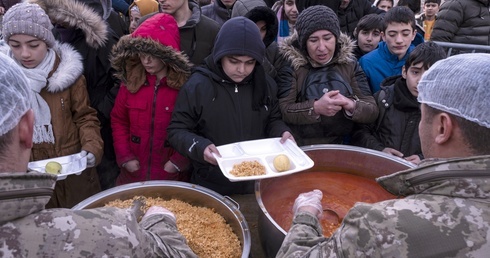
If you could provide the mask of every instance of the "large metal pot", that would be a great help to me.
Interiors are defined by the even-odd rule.
[[[256,199],[260,208],[258,218],[258,228],[262,246],[268,257],[274,257],[278,251],[287,233],[278,222],[283,218],[278,218],[277,210],[279,206],[283,204],[286,199],[293,200],[296,198],[298,193],[310,191],[316,188],[321,189],[327,187],[325,182],[322,178],[318,176],[320,172],[331,171],[348,174],[361,177],[368,181],[372,180],[370,187],[366,192],[370,192],[373,190],[385,192],[383,199],[390,194],[376,184],[374,179],[380,176],[387,175],[399,171],[414,167],[413,164],[402,159],[380,152],[358,147],[342,145],[312,145],[302,147],[302,150],[315,162],[314,166],[306,171],[301,172],[282,177],[264,179],[256,182],[255,187]]]
[[[124,200],[133,198],[135,196],[158,197],[165,199],[178,199],[186,202],[192,205],[212,208],[223,217],[230,226],[241,242],[242,250],[242,258],[245,258],[249,256],[251,245],[251,239],[249,227],[244,217],[236,205],[230,199],[219,194],[209,189],[188,183],[172,181],[148,181],[123,185],[106,190],[90,197],[81,202],[71,209],[77,210],[94,208],[103,206],[109,202],[117,199]]]

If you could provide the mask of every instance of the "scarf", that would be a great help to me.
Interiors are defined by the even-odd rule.
[[[54,143],[54,136],[52,128],[51,119],[50,107],[40,94],[41,90],[47,85],[47,79],[49,74],[53,68],[55,61],[56,53],[51,49],[49,49],[44,59],[37,67],[32,69],[26,68],[14,58],[12,52],[8,51],[9,56],[20,66],[26,76],[29,80],[29,84],[32,92],[30,101],[34,114],[35,119],[34,123],[33,142],[37,144],[45,142],[48,143]]]

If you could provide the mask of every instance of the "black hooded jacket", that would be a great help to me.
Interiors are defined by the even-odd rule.
[[[206,147],[211,144],[218,146],[235,142],[259,139],[271,137],[279,137],[286,131],[290,131],[281,119],[281,115],[276,97],[276,87],[272,78],[265,74],[261,65],[261,61],[258,61],[252,73],[240,83],[236,83],[230,80],[221,67],[221,57],[232,55],[243,55],[252,56],[256,59],[264,55],[264,48],[260,49],[260,38],[251,38],[244,29],[241,22],[244,17],[237,17],[237,22],[221,31],[217,38],[214,53],[207,57],[203,66],[195,68],[191,76],[180,91],[173,113],[171,122],[168,128],[168,139],[171,145],[181,153],[192,160],[194,170],[190,181],[211,189],[221,194],[248,193],[253,192],[253,182],[247,182],[231,183],[222,173],[219,168],[204,161],[203,153]],[[237,47],[238,42],[243,43]]]
[[[421,149],[420,138],[418,132],[418,125],[421,118],[420,105],[415,97],[409,91],[407,87],[406,80],[400,75],[386,78],[382,83],[381,90],[374,95],[380,110],[379,116],[375,123],[368,125],[362,125],[362,128],[356,131],[352,138],[352,144],[367,148],[381,151],[387,147],[395,149],[401,152],[407,157],[413,155],[418,155],[421,159],[423,158]]]

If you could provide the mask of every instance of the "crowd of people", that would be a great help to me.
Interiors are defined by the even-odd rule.
[[[376,150],[411,162],[420,167],[377,179],[389,191],[405,198],[374,204],[357,204],[345,218],[343,225],[330,239],[322,237],[320,224],[322,192],[315,190],[301,194],[295,202],[293,224],[277,257],[410,256],[477,254],[489,247],[485,236],[490,232],[488,208],[485,202],[489,189],[487,183],[490,126],[485,87],[490,77],[485,69],[490,63],[489,54],[465,54],[463,50],[450,58],[437,41],[490,46],[490,3],[485,0],[411,0],[345,0],[275,1],[253,0],[111,0],[29,0],[24,1],[0,1],[0,12],[3,16],[0,47],[0,181],[9,201],[2,204],[6,213],[0,221],[0,240],[6,233],[19,236],[2,244],[15,256],[24,256],[31,252],[44,256],[55,256],[61,251],[74,256],[88,250],[97,253],[122,254],[133,240],[132,256],[163,255],[174,257],[190,257],[194,255],[176,229],[174,215],[163,207],[152,207],[138,224],[128,212],[110,208],[96,209],[86,213],[66,210],[92,195],[118,185],[151,180],[177,180],[201,185],[224,195],[253,193],[253,181],[230,182],[217,167],[218,146],[236,142],[273,137],[294,141],[298,146],[317,144],[348,144]],[[54,158],[78,153],[87,159],[87,170],[56,182],[56,177],[27,171],[27,162]],[[59,216],[73,222],[83,235],[69,237],[68,245],[78,245],[75,249],[63,245],[56,220]],[[41,244],[42,237],[25,233],[32,227],[39,232],[58,236],[49,244]],[[127,228],[116,244],[105,247],[107,241],[119,238],[106,226],[110,225]],[[38,192],[39,196],[19,196],[10,192],[13,188],[28,192]],[[427,252],[430,236],[442,241]]]

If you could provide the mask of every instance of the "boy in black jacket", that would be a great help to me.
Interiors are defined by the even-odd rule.
[[[418,93],[417,86],[420,79],[425,71],[436,62],[446,57],[444,49],[433,42],[425,42],[416,47],[410,54],[405,64],[402,69],[402,75],[394,76],[388,78],[383,81],[381,88],[374,96],[377,102],[380,111],[378,118],[375,123],[363,126],[354,133],[352,140],[352,144],[367,148],[381,151],[407,160],[417,165],[423,159],[418,131],[418,125],[420,121],[420,104],[417,100]]]

